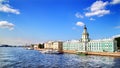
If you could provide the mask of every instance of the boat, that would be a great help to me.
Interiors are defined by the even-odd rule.
[[[33,48],[29,47],[25,49],[29,50],[33,50]]]
[[[61,53],[56,50],[43,50],[45,51],[41,51],[41,53],[48,54],[59,54]]]

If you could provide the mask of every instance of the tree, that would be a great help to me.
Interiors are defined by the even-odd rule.
[[[38,48],[44,48],[44,44],[38,44]]]

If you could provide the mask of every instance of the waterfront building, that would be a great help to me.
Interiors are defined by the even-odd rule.
[[[63,50],[70,50],[78,52],[113,52],[117,51],[117,49],[120,44],[117,43],[120,41],[116,40],[115,36],[113,39],[113,37],[109,39],[105,39],[95,40],[90,40],[89,37],[89,33],[87,32],[87,28],[85,25],[84,28],[82,35],[82,38],[79,40],[73,40],[69,41],[71,40],[63,42]],[[120,35],[119,38],[120,40]]]
[[[59,41],[50,41],[46,42],[44,46],[46,48],[44,49],[48,49],[57,50],[58,52],[62,52],[63,48],[63,42]]]
[[[53,41],[49,41],[45,43],[43,44],[45,44],[44,47],[46,49],[53,49]]]
[[[44,44],[42,43],[38,43],[40,44],[32,44],[34,45],[33,48],[36,49],[44,49]]]
[[[91,40],[91,41],[87,43],[87,48],[86,46],[87,50],[87,51],[98,52],[113,52],[117,51],[117,41],[113,39],[102,39],[100,40]]]
[[[39,47],[39,45],[38,44],[34,44],[33,48],[36,49],[40,48]]]
[[[63,50],[78,51],[85,52],[85,48],[84,43],[83,43],[79,40],[69,40],[64,42],[63,43]]]

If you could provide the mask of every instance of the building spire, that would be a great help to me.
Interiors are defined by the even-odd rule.
[[[84,25],[83,34],[84,35],[89,35],[87,31],[87,29],[86,25]]]
[[[85,24],[84,27],[82,35],[82,42],[88,42],[89,40],[89,33],[87,32],[87,28]]]
[[[87,29],[86,26],[87,25],[84,25],[84,29]]]

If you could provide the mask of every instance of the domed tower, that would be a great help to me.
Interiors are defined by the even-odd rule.
[[[88,34],[86,25],[84,25],[84,29],[82,35],[82,42],[89,42],[89,32]]]

